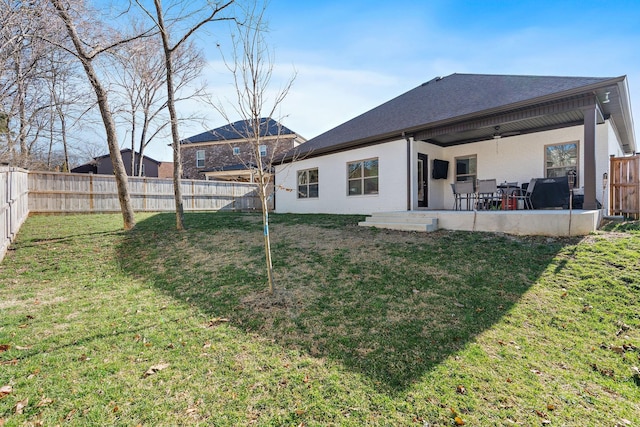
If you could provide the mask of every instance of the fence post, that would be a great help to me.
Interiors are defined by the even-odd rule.
[[[94,209],[94,197],[93,178],[93,174],[89,174],[90,178],[89,187],[89,208],[92,213]]]

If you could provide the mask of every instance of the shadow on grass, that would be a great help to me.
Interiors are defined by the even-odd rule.
[[[213,318],[226,317],[237,328],[264,336],[286,348],[337,361],[347,368],[365,375],[376,389],[392,393],[403,390],[436,365],[464,346],[503,317],[537,279],[565,245],[576,244],[576,240],[540,238],[518,238],[493,234],[443,231],[429,234],[386,231],[357,227],[359,217],[322,215],[271,215],[271,230],[275,274],[280,291],[275,298],[267,295],[260,216],[256,214],[221,213],[194,213],[186,215],[187,231],[173,231],[174,217],[170,214],[159,214],[141,222],[128,235],[119,251],[122,268],[176,298],[190,303]]]

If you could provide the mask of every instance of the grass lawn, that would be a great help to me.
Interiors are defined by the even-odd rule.
[[[123,232],[120,215],[36,216],[28,219],[0,267],[0,426],[32,425],[211,426],[361,426],[366,425],[467,426],[640,426],[640,302],[640,226],[636,223],[622,224],[578,240],[462,232],[408,233],[357,227],[358,216],[271,215],[271,229],[277,294],[267,294],[260,215],[231,213],[187,213],[187,232],[175,232],[173,214],[138,215],[135,231]]]

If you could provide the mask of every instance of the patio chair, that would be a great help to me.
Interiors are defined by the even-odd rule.
[[[477,197],[476,208],[480,210],[485,209],[490,209],[495,206],[497,206],[497,202],[501,200],[497,194],[498,192],[497,183],[496,179],[488,179],[484,180],[478,180],[476,188]]]
[[[475,198],[475,194],[474,185],[473,181],[459,181],[451,184],[454,195],[454,210],[462,210],[463,202],[464,200],[466,203],[466,210],[470,210],[473,205]]]
[[[517,200],[523,200],[523,205],[524,209],[533,209],[533,205],[531,200],[531,196],[534,190],[536,179],[534,178],[527,184],[523,184],[522,189],[519,193],[513,194],[515,195],[511,196]]]

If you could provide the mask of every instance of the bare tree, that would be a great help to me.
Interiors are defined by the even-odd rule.
[[[143,4],[141,0],[135,0],[138,5],[152,20],[160,33],[163,47],[166,77],[167,95],[167,106],[170,114],[174,169],[173,173],[175,206],[176,206],[176,226],[178,230],[184,230],[184,210],[181,189],[182,166],[178,125],[178,115],[176,109],[175,56],[177,51],[200,29],[208,23],[233,19],[222,14],[234,3],[234,0],[224,1],[208,1],[205,7],[191,11],[187,16],[181,16],[168,20],[165,16],[165,12],[161,0],[154,0],[155,13],[151,13]],[[179,26],[185,29],[186,24],[186,30],[174,30]],[[179,10],[184,10],[186,6],[182,5]],[[188,20],[192,24],[187,24]]]
[[[12,164],[30,168],[53,168],[53,154],[57,149],[61,137],[64,152],[68,146],[65,129],[68,124],[66,113],[82,103],[79,98],[72,100],[67,96],[82,85],[72,77],[79,65],[70,66],[70,55],[44,40],[54,40],[59,44],[63,43],[65,31],[58,19],[52,14],[48,0],[31,0],[27,2],[14,0],[0,0],[0,115],[2,119],[2,128],[0,140],[0,155]]]
[[[50,31],[46,24],[46,20],[41,11],[42,5],[40,1],[24,2],[13,2],[6,0],[1,0],[0,25],[0,93],[0,110],[5,118],[7,131],[4,133],[8,155],[12,163],[23,167],[28,166],[30,154],[38,141],[42,132],[47,128],[49,120],[48,110],[50,106],[48,97],[43,89],[43,65],[46,61],[46,44],[40,39],[33,37],[33,34]]]
[[[269,214],[268,210],[269,200],[273,195],[270,188],[272,166],[276,150],[272,150],[271,157],[262,156],[260,148],[263,144],[263,139],[269,132],[268,128],[292,86],[295,75],[290,78],[277,90],[271,90],[273,71],[273,57],[265,38],[266,24],[264,17],[266,6],[254,3],[245,15],[245,21],[236,25],[237,31],[233,38],[233,48],[232,61],[225,60],[226,66],[233,75],[236,99],[231,108],[234,114],[243,117],[244,128],[237,130],[238,134],[248,139],[255,159],[255,174],[262,211],[265,257],[269,292],[273,293],[275,289],[269,229]],[[224,105],[219,104],[215,107],[228,122],[232,122],[231,115]],[[277,136],[281,133],[278,129]]]
[[[63,172],[67,172],[71,169],[70,150],[70,130],[77,127],[79,121],[87,110],[91,109],[92,105],[87,105],[86,100],[90,94],[85,92],[86,86],[82,82],[78,73],[72,62],[74,58],[67,52],[61,49],[52,49],[49,53],[45,80],[50,99],[49,145],[46,164],[48,170],[57,165]],[[58,150],[58,141],[62,146],[62,163]]]
[[[105,129],[110,156],[113,166],[125,230],[132,229],[135,225],[135,219],[129,191],[126,170],[120,153],[115,124],[109,103],[108,94],[94,65],[94,61],[102,54],[133,39],[141,37],[140,35],[129,38],[122,38],[110,43],[104,43],[104,38],[101,37],[102,43],[87,37],[82,37],[75,22],[79,20],[79,10],[73,10],[69,2],[62,0],[50,0],[57,14],[64,24],[68,35],[73,45],[72,52],[80,62],[95,93],[97,102]]]
[[[167,102],[165,61],[160,38],[146,38],[136,40],[124,46],[114,54],[113,80],[119,89],[119,97],[123,99],[122,115],[131,128],[131,149],[138,152],[142,157],[147,146],[156,138],[164,133],[170,122],[166,115],[167,111]],[[175,91],[182,94],[174,98],[174,103],[186,99],[194,100],[200,96],[204,89],[192,84],[201,75],[204,65],[204,60],[200,52],[191,41],[179,47],[174,54]],[[142,162],[138,162],[137,170],[134,170],[134,159],[132,155],[131,175],[142,175]]]

